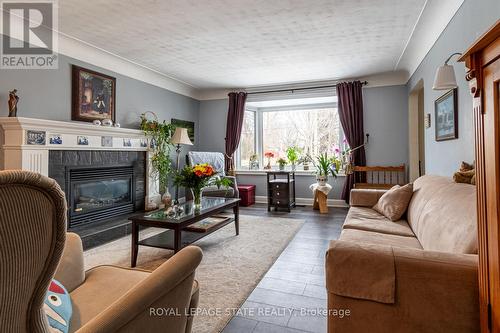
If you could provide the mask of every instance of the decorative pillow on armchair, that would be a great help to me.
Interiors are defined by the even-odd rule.
[[[411,183],[403,186],[397,185],[393,187],[381,196],[377,203],[373,207],[374,210],[387,217],[392,221],[397,221],[403,216],[407,209],[413,194],[413,184]]]
[[[67,333],[69,330],[69,326],[72,313],[72,306],[69,294],[63,285],[55,279],[53,279],[48,289],[44,303],[44,308],[49,324],[51,333]]]

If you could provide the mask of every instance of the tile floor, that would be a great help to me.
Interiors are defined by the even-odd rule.
[[[272,212],[268,213],[265,205],[259,204],[246,208],[241,208],[241,214],[265,216],[279,216],[306,220],[303,226],[247,299],[236,316],[226,326],[222,333],[293,333],[306,332],[323,333],[327,332],[326,323],[326,317],[315,312],[319,309],[326,309],[326,298],[324,257],[330,240],[338,238],[347,212],[347,208],[329,208],[329,213],[321,215],[310,207],[298,207],[290,213],[282,212]]]

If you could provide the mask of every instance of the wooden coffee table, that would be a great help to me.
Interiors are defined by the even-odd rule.
[[[172,217],[167,216],[164,209],[151,212],[131,217],[132,225],[132,236],[131,267],[135,267],[136,265],[139,245],[173,250],[177,252],[184,247],[208,235],[234,221],[236,231],[236,235],[239,235],[239,205],[240,199],[233,198],[203,197],[201,211],[195,211],[193,202],[189,201],[180,205],[183,209],[182,213]],[[234,216],[216,225],[205,232],[195,232],[184,230],[187,227],[199,221],[218,214],[230,208],[233,209]],[[139,227],[152,227],[168,229],[168,230],[151,237],[139,241]]]

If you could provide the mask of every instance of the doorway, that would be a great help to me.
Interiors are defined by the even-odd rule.
[[[425,117],[424,106],[424,87],[423,80],[420,80],[415,87],[410,93],[409,98],[409,179],[411,183],[417,178],[425,174],[425,126],[424,121]]]

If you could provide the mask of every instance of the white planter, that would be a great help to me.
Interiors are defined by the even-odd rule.
[[[318,185],[322,186],[326,185],[326,184],[328,180],[328,176],[322,175],[317,175],[316,178]]]

